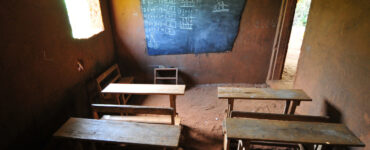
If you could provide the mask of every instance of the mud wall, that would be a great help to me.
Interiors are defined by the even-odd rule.
[[[149,56],[146,51],[146,45],[142,14],[140,8],[140,0],[112,0],[112,14],[114,22],[115,38],[117,45],[117,54],[123,74],[135,75],[137,82],[153,82],[153,68],[159,65],[178,67],[180,71],[180,82],[188,84],[223,83],[264,83],[267,75],[274,37],[279,13],[280,1],[274,0],[248,0],[243,13],[239,32],[232,51],[228,53],[212,53],[195,55],[193,54],[177,55]]]
[[[0,143],[0,149],[6,149],[11,147],[11,149],[26,148],[42,149],[47,145],[53,132],[70,116],[81,117],[85,117],[89,115],[86,87],[86,83],[93,79],[113,62],[114,58],[114,47],[109,18],[108,4],[106,0],[101,0],[105,30],[101,33],[87,40],[79,40],[73,39],[65,5],[63,0],[54,1],[46,0],[36,1],[0,1],[0,16],[1,20],[0,31],[1,50],[0,61],[1,98],[0,109],[0,131],[3,137]],[[83,63],[85,70],[80,73],[77,69],[77,60]]]
[[[303,104],[303,108],[307,108],[302,112],[312,114],[327,114],[332,117],[335,121],[345,123],[369,148],[370,144],[370,91],[369,93],[370,85],[370,20],[369,16],[370,10],[370,1],[366,0],[346,1],[348,0],[313,0],[308,20],[305,36],[303,42],[299,64],[295,83],[295,87],[303,89],[314,99],[312,103]]]

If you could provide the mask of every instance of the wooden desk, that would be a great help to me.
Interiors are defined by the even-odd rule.
[[[123,94],[127,94],[148,95],[169,95],[170,101],[170,105],[173,110],[173,114],[171,117],[171,121],[174,125],[175,121],[175,116],[177,115],[176,108],[176,95],[184,95],[185,91],[185,85],[171,85],[151,84],[122,84],[112,83],[102,90],[102,93]]]
[[[165,147],[174,148],[178,146],[180,134],[180,126],[167,125],[153,124],[137,123],[121,121],[105,120],[86,119],[80,118],[70,118],[66,123],[54,133],[53,137],[64,138],[79,140],[85,140],[95,142],[111,143],[124,144],[128,144],[147,145]]]
[[[233,108],[234,99],[243,99],[264,100],[285,100],[286,102],[286,106],[284,112],[284,114],[294,114],[296,108],[300,103],[302,101],[313,101],[310,97],[305,94],[305,92],[299,89],[282,89],[260,88],[249,88],[229,87],[218,87],[218,98],[223,99],[228,99],[228,117],[230,117],[231,112]],[[293,102],[293,103],[290,109],[290,106],[291,102]]]
[[[333,146],[354,146],[363,147],[365,146],[344,124],[330,123],[313,122],[295,121],[285,121],[275,120],[240,118],[226,118],[225,129],[226,129],[225,140],[225,148],[228,149],[229,141],[231,139],[239,139],[244,140],[247,149],[250,142],[253,141],[263,141],[278,142],[295,143],[318,144]]]

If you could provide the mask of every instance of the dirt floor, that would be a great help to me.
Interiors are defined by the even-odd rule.
[[[225,117],[226,113],[227,100],[222,100],[217,98],[217,86],[229,86],[252,87],[265,87],[265,85],[250,85],[246,84],[238,85],[222,85],[213,84],[209,85],[200,85],[189,88],[188,86],[184,96],[177,96],[177,112],[181,119],[182,131],[182,136],[180,144],[180,148],[187,150],[221,150],[223,145],[222,122]],[[250,101],[236,100],[234,103],[234,109],[253,112],[259,112],[282,113],[284,108],[285,102],[267,101]],[[130,101],[132,103],[150,106],[169,106],[169,96],[160,96],[156,95],[154,96],[135,96]],[[285,148],[271,147],[255,147],[255,149],[283,149]]]
[[[282,80],[287,81],[293,81],[296,73],[299,56],[305,30],[305,27],[298,27],[294,26],[292,29],[289,45],[287,54],[285,62],[284,70],[283,71]]]

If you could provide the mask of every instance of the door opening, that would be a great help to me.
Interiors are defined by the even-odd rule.
[[[293,24],[291,33],[287,52],[284,65],[284,69],[282,75],[282,80],[287,81],[293,81],[295,78],[300,52],[306,25],[311,2],[311,0],[299,0],[296,7]]]
[[[273,88],[293,88],[293,82],[295,77],[297,65],[304,33],[305,31],[305,26],[307,22],[307,18],[309,11],[311,0],[282,0],[281,8],[275,36],[274,44],[272,48],[272,53],[271,57],[270,64],[266,81],[268,85]]]

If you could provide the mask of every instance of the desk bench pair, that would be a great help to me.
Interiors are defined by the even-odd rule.
[[[302,144],[318,144],[326,146],[356,146],[361,147],[365,145],[343,124],[337,123],[329,123],[330,121],[328,117],[324,116],[314,116],[294,115],[296,108],[300,103],[302,101],[312,101],[312,99],[305,94],[304,91],[297,89],[281,89],[259,88],[220,87],[218,87],[218,98],[228,100],[227,117],[224,121],[224,149],[227,150],[230,148],[230,140],[238,140],[238,149],[249,149],[250,144],[271,144],[275,145],[280,143],[285,146],[291,144],[297,143]],[[257,113],[238,111],[233,111],[234,99],[249,100],[282,100],[286,101],[286,106],[283,114],[277,114]]]
[[[112,83],[102,90],[103,93],[116,94],[127,94],[150,95],[169,95],[170,107],[156,107],[146,106],[122,105],[92,104],[93,115],[95,119],[71,118],[54,134],[54,137],[65,138],[75,140],[83,140],[93,142],[107,143],[126,144],[143,145],[167,148],[171,148],[172,149],[178,147],[181,129],[180,125],[176,125],[176,95],[184,95],[185,89],[185,85],[133,84],[122,84]],[[99,118],[99,113],[143,114],[170,115],[170,121],[163,121],[159,123],[168,123],[171,125],[165,124],[159,124],[136,122],[128,122],[134,120],[124,119],[126,116],[113,117],[112,115],[113,120],[108,117]]]

